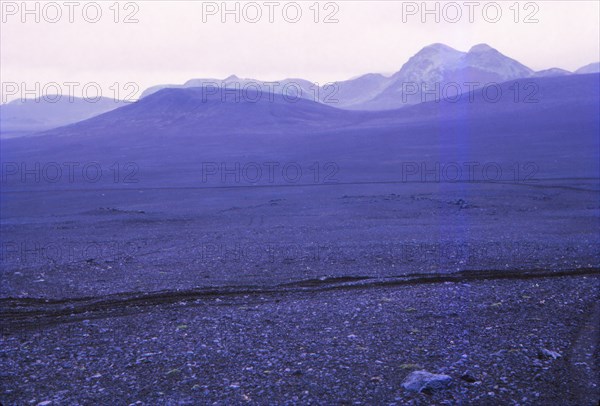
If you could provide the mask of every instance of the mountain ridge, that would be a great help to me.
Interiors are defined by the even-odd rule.
[[[226,90],[222,89],[216,94],[204,88],[171,88],[163,89],[137,102],[78,123],[40,133],[37,135],[71,136],[97,133],[104,134],[110,128],[113,135],[138,133],[172,135],[200,133],[221,134],[269,133],[276,134],[282,133],[323,132],[348,127],[366,127],[377,125],[384,127],[390,123],[412,122],[422,120],[457,119],[514,112],[522,114],[539,109],[554,109],[559,106],[583,105],[597,99],[594,90],[600,86],[600,75],[588,74],[535,78],[515,90],[513,80],[498,84],[502,95],[500,99],[491,101],[480,89],[461,94],[459,99],[452,98],[426,102],[393,110],[371,111],[347,110],[305,99],[290,100],[281,95]],[[532,88],[524,88],[530,84],[535,84]]]
[[[171,86],[178,88],[201,86],[243,87],[251,85],[258,86],[264,91],[269,91],[268,83],[279,83],[279,89],[273,90],[281,95],[283,86],[293,86],[294,91],[292,96],[298,96],[334,105],[339,108],[354,110],[390,110],[423,102],[423,94],[438,82],[442,88],[449,84],[469,82],[490,83],[500,83],[508,80],[574,74],[594,73],[594,69],[599,69],[593,63],[574,72],[570,72],[559,68],[551,68],[535,72],[518,61],[503,54],[488,44],[484,43],[475,44],[466,52],[460,51],[442,43],[434,43],[424,47],[414,55],[396,72],[389,76],[376,73],[366,73],[347,80],[337,81],[319,87],[317,93],[316,84],[307,80],[290,78],[271,82],[239,77],[234,74],[224,79],[190,79],[182,85]],[[401,88],[414,85],[419,87],[428,86],[415,94],[405,95]],[[141,99],[161,88],[172,87],[169,85],[160,85],[149,88],[142,94]]]
[[[145,90],[141,96],[141,100],[163,89],[183,89],[195,87],[209,87],[213,93],[223,89],[241,89],[247,92],[257,91],[282,95],[291,100],[302,98],[345,110],[393,110],[414,105],[433,99],[441,99],[467,92],[466,82],[477,82],[481,85],[499,83],[510,80],[586,74],[600,72],[600,63],[593,63],[571,72],[556,67],[535,72],[519,62],[506,56],[487,44],[475,44],[466,53],[441,43],[435,43],[424,47],[407,61],[397,72],[388,76],[376,73],[369,73],[346,80],[320,86],[302,78],[289,78],[274,82],[258,80],[231,75],[224,79],[191,79],[182,84],[155,85]],[[106,106],[104,102],[82,105],[76,101],[70,104],[45,102],[37,103],[38,109],[31,109],[32,101],[14,101],[0,106],[0,138],[28,135],[71,124],[102,114],[120,106],[119,104]]]

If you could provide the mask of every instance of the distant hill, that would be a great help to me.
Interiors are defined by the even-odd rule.
[[[164,88],[184,88],[209,86],[233,89],[258,88],[265,92],[285,93],[330,105],[334,107],[353,110],[391,110],[412,105],[431,100],[469,91],[468,82],[476,83],[479,88],[491,84],[504,82],[508,80],[569,75],[574,73],[559,68],[552,68],[536,72],[517,61],[508,57],[486,44],[475,45],[467,52],[462,52],[440,43],[426,46],[406,62],[398,72],[390,76],[373,73],[366,74],[352,79],[325,84],[318,88],[316,84],[302,79],[287,79],[278,81],[276,86],[260,80],[243,78],[233,75],[225,79],[193,79],[181,85],[160,85],[149,88],[142,94],[142,98]],[[598,72],[598,64],[592,64],[575,72],[581,74]]]
[[[551,68],[544,70],[535,72],[532,76],[535,77],[545,77],[564,76],[569,75],[573,74],[573,73],[563,69],[557,68]]]
[[[104,162],[107,166],[115,162],[135,162],[140,168],[140,187],[202,185],[199,181],[203,162],[301,162],[304,169],[316,162],[335,162],[344,172],[343,180],[358,181],[397,179],[402,162],[428,162],[430,166],[438,162],[500,162],[508,172],[514,162],[534,162],[544,177],[597,177],[600,168],[596,153],[600,147],[600,119],[597,113],[600,106],[600,74],[530,78],[532,89],[520,91],[520,100],[514,101],[514,81],[499,84],[503,97],[490,102],[480,91],[463,95],[459,101],[428,102],[396,110],[371,112],[342,110],[307,100],[290,103],[280,96],[252,102],[213,95],[204,97],[202,88],[164,89],[135,103],[84,121],[29,137],[3,141],[2,160],[16,162]],[[85,184],[80,187],[100,187]]]
[[[595,62],[597,63],[592,63],[581,68],[576,71],[575,73],[579,74],[600,73],[600,62]]]
[[[80,98],[74,98],[70,100],[68,96],[63,96],[53,103],[50,98],[28,99],[19,99],[6,104],[0,105],[0,138],[7,138],[26,135],[77,122],[113,110],[126,104],[122,101],[115,101],[109,98],[101,98],[96,101],[92,101]]]
[[[437,99],[441,99],[469,91],[468,82],[479,82],[479,87],[511,80],[573,75],[566,70],[555,68],[535,72],[517,61],[506,56],[486,44],[476,45],[467,52],[462,52],[442,44],[433,44],[424,48],[406,62],[399,71],[392,75],[368,74],[351,79],[321,86],[304,79],[292,78],[271,82],[239,77],[233,75],[223,79],[192,79],[183,84],[156,85],[145,90],[139,99],[143,100],[165,89],[206,88],[205,94],[212,93],[219,97],[227,89],[228,93],[239,91],[248,96],[258,92],[266,96],[271,93],[281,96],[288,105],[300,98],[340,109],[372,111],[394,110]],[[0,139],[29,135],[79,122],[105,113],[128,104],[104,98],[94,103],[78,98],[71,101],[65,96],[55,103],[44,100],[18,100],[0,106]],[[600,73],[600,63],[593,63],[578,70],[573,74]],[[290,110],[285,113],[293,120],[295,112]],[[297,106],[308,107],[303,102]],[[337,121],[328,125],[340,125]]]
[[[281,95],[247,91],[233,91],[222,88],[215,94],[213,89],[197,87],[162,89],[132,104],[78,123],[44,132],[40,135],[75,136],[97,135],[104,134],[111,137],[120,134],[130,136],[171,135],[175,136],[232,133],[242,134],[251,133],[286,133],[310,130],[323,130],[351,124],[361,119],[362,115],[339,109],[305,99],[286,99]]]
[[[230,134],[277,134],[281,136],[292,134],[337,132],[345,128],[392,127],[405,123],[447,120],[476,120],[491,116],[510,114],[535,117],[551,113],[545,119],[550,122],[565,116],[567,111],[572,111],[574,117],[589,111],[598,103],[599,74],[531,78],[526,82],[510,81],[499,84],[492,97],[480,89],[449,99],[426,102],[395,110],[373,111],[356,111],[339,109],[305,99],[290,101],[283,96],[222,90],[216,94],[207,89],[197,87],[161,90],[137,102],[83,121],[36,134],[36,138],[52,136],[62,137],[100,137],[106,140],[120,136],[134,137],[144,139],[150,136],[191,136],[197,138],[207,135]]]
[[[199,78],[189,80],[182,85],[159,85],[146,89],[142,94],[140,98],[144,98],[160,90],[168,88],[177,88],[181,89],[199,87],[240,90],[254,92],[273,93],[283,95],[290,99],[303,98],[315,101],[319,100],[319,87],[313,83],[303,79],[285,79],[271,82],[245,78],[240,78],[234,75],[232,75],[224,79]]]

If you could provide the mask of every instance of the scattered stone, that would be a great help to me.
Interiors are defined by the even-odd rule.
[[[418,392],[428,389],[433,390],[445,388],[449,385],[452,379],[450,376],[441,374],[433,374],[423,370],[419,371],[415,371],[408,375],[402,384],[405,389]]]
[[[400,367],[402,369],[411,369],[418,370],[423,368],[421,365],[413,363],[404,363],[406,364],[401,364]]]
[[[460,378],[465,381],[469,383],[473,383],[477,381],[477,380],[471,373],[467,371],[468,372],[463,373]]]
[[[555,351],[549,350],[545,348],[541,348],[539,351],[539,354],[540,358],[546,357],[549,358],[556,359],[561,357],[562,355],[559,353]]]
[[[165,374],[168,376],[174,376],[179,374],[182,372],[178,369],[173,369],[169,371]]]

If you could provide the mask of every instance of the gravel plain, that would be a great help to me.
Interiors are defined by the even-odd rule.
[[[95,307],[80,313],[75,302],[71,312],[51,313],[51,304],[33,303],[2,317],[2,371],[1,398],[4,404],[148,404],[324,404],[339,405],[362,404],[445,404],[596,405],[599,399],[598,307],[600,280],[597,270],[585,275],[415,283],[393,285],[318,285],[287,291],[200,295],[157,302],[121,302],[109,307]],[[418,393],[403,389],[402,381],[415,369],[445,374],[453,378],[448,388]]]

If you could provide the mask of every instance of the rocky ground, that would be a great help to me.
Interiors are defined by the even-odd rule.
[[[178,296],[165,294],[160,301],[122,299],[102,306],[73,302],[8,304],[4,298],[2,324],[0,399],[3,405],[40,404],[149,404],[320,404],[347,405],[351,404],[596,405],[600,397],[599,379],[600,357],[598,346],[600,279],[596,271],[586,274],[508,279],[486,278],[449,281],[417,281],[396,284],[314,285],[288,290]],[[451,377],[446,383],[417,392],[404,388],[403,383],[412,372],[422,370]]]
[[[269,286],[324,277],[393,277],[406,274],[488,270],[571,269],[600,267],[598,221],[600,214],[600,188],[594,180],[566,185],[550,184],[521,185],[501,184],[414,184],[255,188],[184,190],[151,190],[26,193],[3,195],[1,200],[0,297],[73,298],[132,292],[148,292],[229,286]]]
[[[597,405],[600,398],[598,385],[600,309],[594,306],[600,299],[600,272],[597,181],[583,180],[562,185],[557,181],[525,185],[503,184],[383,184],[298,187],[168,190],[148,189],[5,193],[1,195],[0,318],[0,401],[1,405],[258,404],[342,404]],[[419,370],[438,375],[432,383],[414,379],[429,376]]]

